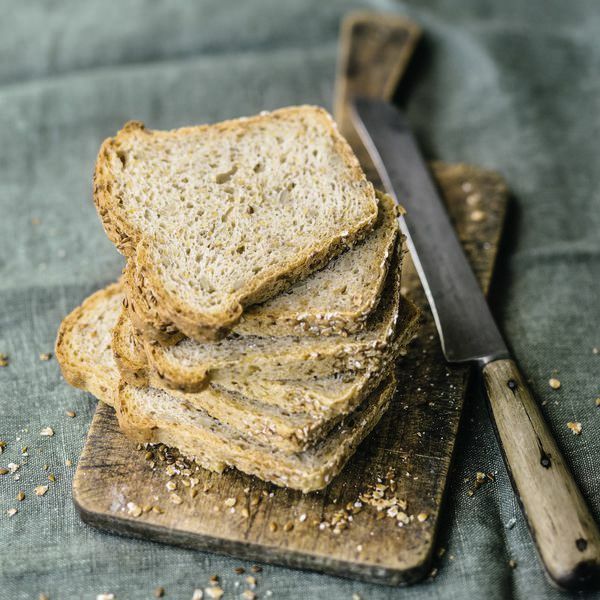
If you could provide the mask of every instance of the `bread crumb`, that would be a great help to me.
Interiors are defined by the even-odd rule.
[[[8,355],[3,353],[0,353],[0,367],[7,367],[9,364]]]
[[[472,211],[470,215],[470,219],[474,222],[479,222],[483,221],[486,217],[486,213],[483,211],[477,209],[477,210]]]
[[[6,511],[6,512],[9,517],[11,517],[17,514],[18,513],[18,509],[16,508],[11,508]]]
[[[96,600],[115,600],[115,595],[112,593],[101,593],[103,594],[99,594],[96,596]]]
[[[580,422],[567,422],[567,427],[571,430],[574,435],[580,435],[582,430],[582,426]]]
[[[475,193],[469,194],[466,199],[467,204],[470,206],[474,206],[478,204],[481,200],[481,194],[480,194],[476,192]]]
[[[224,592],[222,588],[218,586],[214,586],[205,589],[206,593],[208,597],[214,600],[218,600],[223,596]]]
[[[36,486],[34,489],[35,494],[38,496],[44,496],[48,490],[49,486],[47,485],[39,485],[41,486]]]
[[[142,509],[140,506],[133,502],[129,502],[128,501],[127,506],[128,513],[134,517],[139,517],[142,513]]]
[[[67,409],[66,413],[65,413],[67,417],[72,418],[76,417],[76,413],[74,411],[68,410]]]
[[[555,390],[559,389],[561,386],[561,382],[556,378],[551,378],[548,383],[549,383],[550,387]]]
[[[16,499],[21,502],[22,501],[24,500],[26,496],[24,492],[21,489],[17,494]]]
[[[154,596],[157,598],[161,598],[163,597],[165,593],[165,589],[164,588],[159,586],[160,587],[155,588],[154,592]]]
[[[514,559],[510,559],[512,560],[509,560],[508,564],[511,569],[515,569],[517,567],[517,563]]]
[[[52,353],[41,353],[39,356],[40,361],[49,361],[52,357]]]
[[[224,504],[227,507],[233,507],[236,505],[237,501],[237,499],[233,497],[228,497],[230,498],[225,499]]]
[[[52,437],[54,434],[54,430],[50,427],[45,427],[45,428],[41,430],[40,435],[46,437]]]
[[[425,522],[429,517],[428,513],[422,512],[417,515],[417,520],[420,522]]]
[[[193,593],[192,600],[202,600],[203,596],[203,591],[200,589],[195,589]]]

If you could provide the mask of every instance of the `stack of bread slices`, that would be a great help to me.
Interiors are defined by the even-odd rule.
[[[62,322],[55,351],[66,379],[114,407],[122,433],[134,441],[172,445],[204,467],[219,472],[231,466],[271,482],[307,492],[325,487],[340,470],[383,415],[395,393],[395,365],[416,331],[419,311],[400,294],[402,251],[395,204],[389,197],[375,192],[328,113],[317,107],[299,106],[217,124],[163,132],[147,130],[141,123],[131,122],[101,146],[96,167],[93,196],[107,234],[128,260],[120,280],[88,298]]]

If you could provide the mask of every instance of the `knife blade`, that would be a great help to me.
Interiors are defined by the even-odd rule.
[[[582,589],[600,586],[600,531],[557,446],[539,408],[500,334],[486,300],[464,253],[406,119],[394,106],[377,99],[355,98],[353,121],[388,193],[405,207],[407,213],[400,218],[400,224],[429,303],[439,333],[443,354],[449,362],[476,362],[480,367],[486,387],[490,413],[513,487],[521,505],[542,562],[553,581],[562,588]]]
[[[443,352],[448,362],[463,362],[476,360],[485,363],[495,359],[508,357],[508,350],[495,322],[479,284],[465,255],[429,172],[425,166],[413,134],[405,117],[391,105],[383,101],[359,99],[355,104],[359,118],[355,121],[360,136],[368,151],[389,194],[407,210],[407,216],[400,219],[400,226],[407,239],[409,249],[431,308],[440,337]]]

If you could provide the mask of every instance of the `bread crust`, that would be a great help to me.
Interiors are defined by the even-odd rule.
[[[240,120],[226,121],[216,125],[207,125],[164,132],[146,130],[142,122],[134,121],[127,123],[117,135],[104,141],[101,147],[95,167],[93,194],[98,213],[109,238],[129,260],[133,260],[136,267],[144,276],[144,285],[156,300],[156,312],[163,324],[171,323],[188,337],[201,341],[216,340],[239,321],[245,307],[271,298],[326,264],[345,249],[363,238],[374,224],[377,216],[377,202],[372,184],[368,182],[350,146],[338,132],[334,122],[325,110],[319,107],[291,107],[245,119],[248,124],[267,118],[281,118],[290,111],[311,110],[315,117],[325,121],[330,131],[336,149],[351,172],[351,177],[364,191],[365,197],[371,206],[368,216],[343,231],[334,234],[324,242],[305,249],[286,265],[267,269],[244,283],[222,306],[219,312],[204,312],[186,304],[175,295],[168,292],[151,257],[150,247],[157,242],[155,236],[148,236],[134,227],[120,207],[120,200],[115,193],[115,173],[112,166],[118,160],[119,142],[126,136],[152,135],[161,136],[182,136],[191,131],[201,132],[211,128],[223,131],[238,125]]]
[[[75,353],[72,339],[75,330],[85,318],[85,315],[117,294],[122,294],[122,283],[118,281],[96,292],[90,296],[63,319],[58,331],[54,349],[55,356],[66,381],[76,388],[88,391],[108,404],[113,406],[115,386],[110,374],[101,369],[93,370]]]

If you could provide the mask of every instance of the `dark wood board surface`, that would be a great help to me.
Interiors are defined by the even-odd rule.
[[[183,474],[168,475],[166,462],[146,459],[146,451],[125,439],[119,431],[113,410],[100,402],[73,480],[73,497],[83,520],[104,530],[262,561],[394,585],[416,581],[428,572],[469,373],[468,367],[448,367],[442,356],[437,336],[414,270],[409,264],[404,279],[405,292],[425,309],[422,330],[398,368],[399,386],[390,410],[341,473],[326,490],[306,495],[276,487],[233,470],[219,476],[202,470],[192,473],[195,485],[189,488],[190,476]],[[487,291],[497,250],[506,206],[506,186],[497,174],[470,166],[435,164],[433,169],[460,237],[483,286]],[[360,51],[361,44],[352,45],[348,36],[357,21],[363,23],[361,39],[372,45],[392,39],[404,53],[406,43],[414,44],[416,28],[406,30],[406,37],[379,33],[382,22],[387,28],[391,24],[363,13],[348,20],[342,35],[340,74],[349,55],[345,50]],[[398,527],[398,520],[364,503],[361,509],[352,505],[381,478],[387,485],[392,471],[395,491],[384,491],[406,502],[410,521]],[[406,52],[400,67],[393,60],[393,51],[386,52],[390,70],[380,69],[396,81],[407,62]],[[181,504],[172,504],[166,482],[174,481]],[[337,107],[355,87],[338,85]],[[340,127],[346,135],[349,123],[340,117]],[[390,85],[380,87],[379,96],[385,96]],[[354,72],[355,82],[360,78],[358,65]],[[404,28],[402,19],[393,26]],[[330,525],[338,519],[338,527]]]

